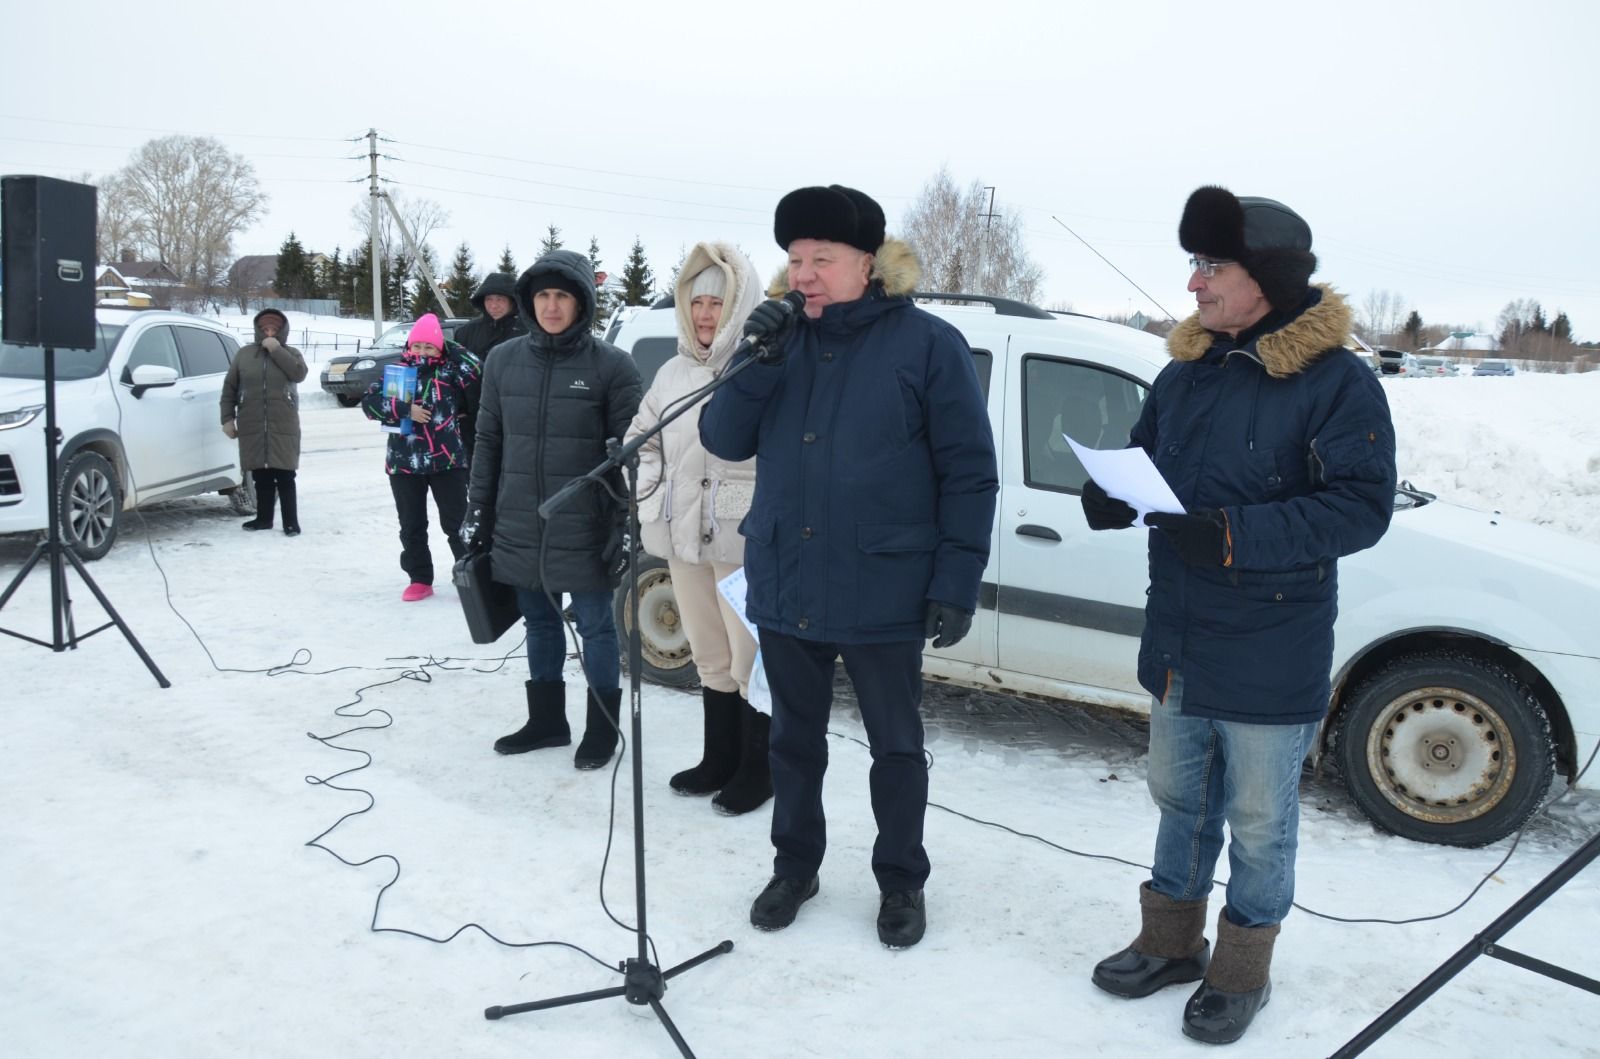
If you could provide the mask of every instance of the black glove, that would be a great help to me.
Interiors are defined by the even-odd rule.
[[[601,556],[602,565],[608,577],[618,580],[627,571],[629,563],[630,543],[628,533],[618,532],[612,536]]]
[[[487,550],[492,535],[493,521],[493,509],[486,505],[472,505],[463,519],[458,530],[457,535],[468,552]]]
[[[1133,524],[1137,515],[1136,511],[1124,501],[1109,496],[1091,477],[1085,481],[1082,492],[1081,501],[1088,525],[1093,530],[1105,530],[1127,528]]]
[[[970,631],[973,613],[951,605],[931,600],[927,602],[924,638],[935,638],[932,644],[933,648],[946,648],[954,645],[963,639]]]
[[[757,358],[761,363],[772,364],[782,363],[784,355],[784,345],[796,325],[797,315],[775,300],[769,300],[758,304],[746,321],[743,332],[746,337],[757,337],[760,341]]]
[[[1227,562],[1230,550],[1225,516],[1216,509],[1198,509],[1188,514],[1164,513],[1151,513],[1146,516],[1146,523],[1163,531],[1184,561],[1195,566],[1220,566]]]

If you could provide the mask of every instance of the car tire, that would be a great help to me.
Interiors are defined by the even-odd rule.
[[[357,406],[360,402],[360,397],[342,394],[334,394],[336,400],[340,406],[348,408]]]
[[[122,505],[122,491],[113,466],[100,454],[91,450],[81,450],[72,456],[61,475],[58,501],[62,541],[84,561],[99,560],[110,550],[118,535]]]
[[[255,492],[247,471],[244,481],[239,485],[223,491],[228,498],[233,513],[238,515],[251,516],[257,514]]]
[[[1554,745],[1547,712],[1536,696],[1504,666],[1476,655],[1454,651],[1431,651],[1398,657],[1361,681],[1351,692],[1338,718],[1333,739],[1334,755],[1355,805],[1382,830],[1417,841],[1471,847],[1492,843],[1516,831],[1543,804],[1555,773]]]
[[[698,683],[698,676],[672,589],[670,570],[665,560],[641,553],[637,566],[640,590],[642,679],[668,687],[692,687]],[[622,664],[626,670],[629,660],[629,640],[633,623],[630,602],[632,578],[625,575],[614,596],[615,621],[621,645]]]

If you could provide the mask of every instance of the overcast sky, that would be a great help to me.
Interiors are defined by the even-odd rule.
[[[291,228],[313,250],[358,244],[349,207],[366,196],[365,131],[386,136],[379,170],[407,195],[436,199],[452,219],[431,241],[444,260],[465,240],[486,269],[507,242],[525,267],[550,222],[580,251],[597,235],[605,268],[618,271],[636,234],[663,277],[688,245],[708,237],[737,241],[766,275],[782,261],[771,235],[772,205],[789,188],[834,181],[861,188],[884,204],[892,232],[926,180],[943,164],[961,181],[995,186],[998,211],[1022,217],[1030,251],[1045,270],[1045,300],[1096,314],[1160,310],[1052,218],[1073,229],[1180,319],[1194,308],[1175,228],[1186,194],[1204,182],[1283,200],[1310,221],[1324,279],[1360,302],[1373,289],[1395,290],[1429,322],[1489,327],[1508,300],[1528,297],[1570,316],[1579,339],[1600,339],[1597,5],[1581,0],[1354,2],[1310,8],[1281,2],[872,4],[631,3],[491,4],[492,14],[436,3],[127,4],[6,0],[0,6],[0,172],[68,176],[114,172],[143,141],[170,132],[212,135],[251,159],[271,202],[263,221],[235,241],[238,253],[274,253]]]

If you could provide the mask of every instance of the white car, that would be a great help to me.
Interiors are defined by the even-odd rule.
[[[103,309],[96,310],[97,342],[95,350],[56,350],[56,420],[62,442],[58,455],[62,537],[82,559],[100,559],[115,542],[122,512],[148,503],[210,492],[227,493],[240,514],[254,510],[250,490],[243,488],[236,444],[220,430],[220,396],[226,373],[239,347],[237,339],[216,322],[177,312]],[[48,497],[45,468],[43,350],[0,343],[0,534],[47,529]]]
[[[1381,828],[1413,839],[1469,846],[1491,842],[1516,830],[1543,801],[1557,771],[1571,778],[1600,735],[1600,546],[1525,523],[1452,505],[1402,484],[1390,529],[1377,546],[1342,560],[1330,715],[1313,755],[1332,754],[1357,805]],[[1107,450],[1124,447],[1151,383],[1168,358],[1161,340],[1127,327],[1001,300],[969,298],[969,305],[923,304],[962,331],[973,350],[996,439],[1001,484],[991,551],[971,634],[954,648],[924,652],[926,676],[981,687],[1148,712],[1150,696],[1137,684],[1136,663],[1148,580],[1145,531],[1091,532],[1079,503],[1085,472],[1061,435]],[[679,686],[695,679],[664,562],[641,563],[645,676]],[[615,343],[634,354],[646,382],[676,347],[670,299],[625,321]],[[619,591],[619,628],[626,628],[625,584]]]

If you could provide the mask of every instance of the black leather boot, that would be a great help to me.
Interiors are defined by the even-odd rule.
[[[808,879],[793,879],[774,875],[752,904],[750,918],[752,925],[762,930],[771,931],[782,929],[790,925],[796,917],[800,905],[815,896],[819,890],[819,879],[815,874]]]
[[[241,528],[247,531],[256,531],[273,528],[274,522],[274,508],[276,501],[276,482],[271,470],[251,471],[256,499],[256,517],[243,523]]]
[[[574,767],[583,771],[601,768],[610,761],[617,745],[619,733],[618,723],[622,693],[620,689],[610,689],[597,692],[591,688],[588,693],[588,707],[585,732],[574,757]]]
[[[881,894],[880,909],[877,919],[877,931],[881,944],[892,949],[908,948],[918,943],[924,936],[926,923],[924,893],[922,889],[886,891]]]
[[[703,688],[704,744],[702,760],[695,767],[676,773],[668,781],[673,790],[683,795],[705,795],[718,791],[732,779],[740,765],[741,708],[745,707],[738,693]]]
[[[1257,1014],[1271,998],[1270,963],[1280,924],[1249,928],[1234,925],[1224,910],[1218,918],[1218,944],[1204,980],[1186,1004],[1183,1017],[1183,1033],[1189,1038],[1212,1044],[1233,1043],[1242,1037]]]
[[[1148,882],[1140,887],[1142,931],[1131,945],[1096,965],[1092,977],[1094,984],[1107,992],[1126,998],[1143,998],[1169,985],[1196,981],[1205,975],[1208,966],[1209,946],[1204,934],[1207,900],[1180,902],[1154,891]]]
[[[539,749],[569,745],[571,741],[570,729],[565,714],[565,686],[563,681],[538,682],[530,680],[525,682],[529,721],[518,731],[500,738],[494,743],[494,749],[500,754],[518,754]]]
[[[278,490],[283,518],[283,532],[289,536],[297,536],[302,532],[298,521],[297,488],[294,471],[278,471]]]
[[[773,795],[769,757],[770,717],[741,700],[741,728],[740,751],[737,770],[727,784],[712,800],[714,808],[723,815],[740,815],[751,811],[766,803]]]

